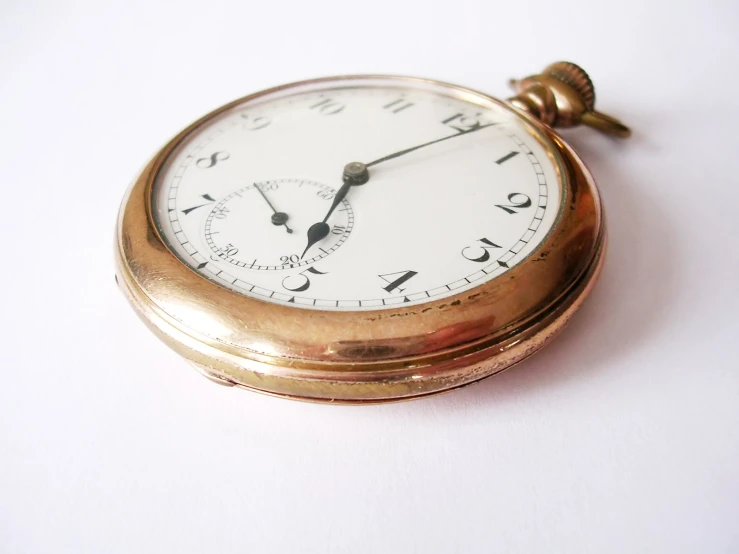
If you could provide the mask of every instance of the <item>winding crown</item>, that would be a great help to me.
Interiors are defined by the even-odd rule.
[[[508,100],[514,106],[530,114],[553,127],[573,127],[584,123],[605,133],[627,138],[630,134],[629,128],[613,118],[595,110],[595,89],[591,79],[584,69],[574,63],[561,61],[549,65],[539,74],[530,76],[520,80],[510,80],[518,94]]]

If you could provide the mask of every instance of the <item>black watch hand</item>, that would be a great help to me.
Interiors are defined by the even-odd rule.
[[[255,188],[256,188],[267,203],[274,213],[271,217],[271,222],[276,226],[284,225],[288,233],[293,233],[293,231],[287,224],[289,217],[286,213],[282,212],[278,212],[267,197],[264,192],[258,184],[254,183]]]
[[[438,139],[412,147],[394,153],[383,157],[366,164],[367,168],[377,165],[383,162],[391,160],[425,147],[470,133],[498,124],[497,122],[477,126],[439,139]]]
[[[315,223],[308,229],[307,236],[308,241],[305,250],[301,256],[301,260],[311,247],[316,243],[328,236],[330,231],[330,227],[326,222],[336,208],[344,199],[352,186],[365,184],[369,179],[369,175],[366,165],[359,162],[353,162],[345,166],[343,178],[344,183],[337,193],[326,215],[322,221]]]

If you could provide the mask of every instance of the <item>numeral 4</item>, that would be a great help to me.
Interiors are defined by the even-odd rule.
[[[394,291],[403,292],[406,288],[400,288],[404,283],[416,275],[418,275],[416,271],[407,270],[405,271],[394,273],[377,275],[389,284],[382,288],[392,294]]]

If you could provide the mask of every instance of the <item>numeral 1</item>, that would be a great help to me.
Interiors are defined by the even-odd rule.
[[[383,106],[383,108],[391,111],[391,112],[396,114],[408,108],[413,107],[414,103],[406,101],[404,98],[400,98],[392,102]]]
[[[512,151],[504,156],[497,160],[496,159],[496,164],[500,165],[519,154],[520,153],[516,151]]]
[[[481,124],[477,117],[466,116],[462,113],[458,113],[442,121],[442,123],[460,132],[469,131],[481,127]]]
[[[346,106],[342,103],[336,102],[330,98],[326,98],[311,106],[310,105],[310,109],[317,109],[321,114],[326,115],[333,115],[339,113],[344,110]]]

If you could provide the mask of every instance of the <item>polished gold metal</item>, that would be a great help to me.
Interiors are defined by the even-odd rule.
[[[290,87],[320,84],[336,77],[287,85],[252,95],[216,110],[181,132],[154,157],[131,187],[119,214],[116,245],[117,282],[140,317],[162,340],[212,380],[284,397],[325,402],[358,403],[381,402],[419,397],[459,387],[493,375],[533,354],[560,332],[591,291],[604,260],[606,237],[600,200],[593,179],[577,155],[546,125],[532,116],[484,94],[450,84],[431,82],[446,87],[448,94],[486,106],[499,106],[521,118],[529,132],[545,147],[558,170],[562,196],[559,217],[545,240],[529,257],[498,278],[457,295],[421,305],[384,310],[353,312],[297,309],[252,298],[216,285],[185,266],[166,246],[153,223],[151,212],[152,186],[173,151],[196,129],[233,107]],[[431,81],[403,77],[346,76],[346,83],[376,77],[412,85]]]
[[[510,80],[511,85],[519,94],[507,100],[513,105],[539,119],[551,127],[572,127],[582,124],[592,127],[604,133],[624,138],[631,135],[630,129],[614,118],[595,110],[595,90],[591,79],[582,68],[572,62],[557,62],[549,66],[540,74],[530,76],[520,80]]]

